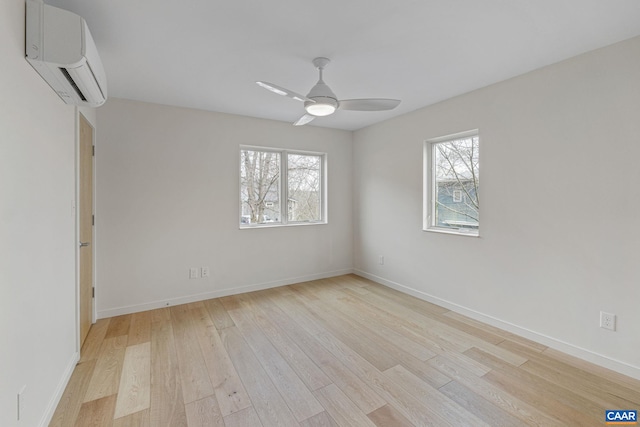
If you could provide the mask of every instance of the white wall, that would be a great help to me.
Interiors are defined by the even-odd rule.
[[[100,128],[96,158],[97,170],[97,295],[98,317],[104,317],[260,288],[350,272],[352,267],[352,193],[351,189],[352,133],[316,127],[295,127],[287,123],[116,99],[112,99],[97,111]],[[328,152],[329,225],[319,225],[239,230],[239,148],[240,144]],[[188,280],[189,267],[210,266],[211,278]]]
[[[638,186],[640,182],[640,38],[634,38],[414,112],[354,133],[354,203],[355,269],[362,274],[515,331],[550,345],[640,378],[640,239]],[[481,138],[481,238],[422,232],[422,158],[423,140],[477,128]],[[618,332],[599,329],[599,310],[618,314]],[[378,254],[385,256],[385,265],[377,265]]]
[[[76,115],[74,107],[65,105],[24,58],[25,6],[23,0],[2,0],[0,6],[0,177],[0,426],[17,426],[16,411],[17,392],[25,385],[25,411],[20,426],[35,426],[47,423],[76,360],[76,329],[75,216],[72,206],[75,199],[75,155]]]

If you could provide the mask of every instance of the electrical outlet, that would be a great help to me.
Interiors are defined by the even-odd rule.
[[[603,312],[601,310],[600,315],[600,327],[606,329],[613,331],[617,330],[616,329],[616,315],[614,314]]]
[[[379,257],[378,264],[380,265],[384,265],[384,256],[380,255]]]
[[[209,277],[210,275],[210,271],[209,267],[202,267],[201,270],[201,277],[204,278]]]
[[[26,385],[24,385],[17,395],[17,420],[19,421],[24,418],[26,409],[26,399],[25,397]]]
[[[189,278],[192,279],[196,279],[199,277],[198,274],[198,270],[200,270],[196,267],[191,267],[189,271]]]

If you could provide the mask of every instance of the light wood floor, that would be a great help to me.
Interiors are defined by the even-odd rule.
[[[477,426],[559,425],[603,426],[605,409],[638,409],[640,405],[640,381],[601,368],[353,275],[99,320],[91,329],[78,364],[51,422],[51,426],[224,426],[228,427],[289,426]]]

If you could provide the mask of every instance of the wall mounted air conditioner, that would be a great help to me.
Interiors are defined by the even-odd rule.
[[[102,105],[107,100],[107,85],[103,66],[85,20],[74,13],[45,4],[40,0],[26,0],[26,59],[62,99],[65,103],[95,107]]]

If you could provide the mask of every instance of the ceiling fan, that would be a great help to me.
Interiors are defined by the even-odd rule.
[[[390,110],[396,107],[400,104],[401,100],[376,98],[338,100],[335,94],[323,80],[323,70],[330,61],[328,58],[318,57],[313,60],[313,65],[319,70],[319,80],[306,96],[297,93],[288,89],[263,81],[256,81],[258,85],[274,93],[291,98],[304,103],[306,114],[292,124],[296,126],[304,125],[312,121],[315,117],[319,117],[331,115],[338,109],[343,110],[366,111],[379,111]]]

